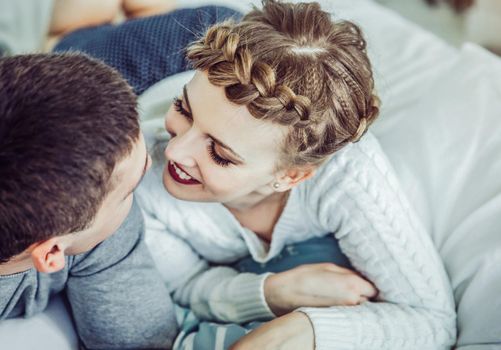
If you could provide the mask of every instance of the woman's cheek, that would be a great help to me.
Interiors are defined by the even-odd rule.
[[[205,168],[202,174],[203,175],[206,187],[208,187],[212,193],[224,195],[224,194],[233,192],[235,188],[238,188],[239,184],[235,181],[240,178],[227,169],[223,168],[215,170],[214,168],[210,169]]]

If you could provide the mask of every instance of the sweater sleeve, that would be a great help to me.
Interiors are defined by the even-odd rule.
[[[222,266],[216,267],[212,266],[192,249],[190,244],[170,231],[167,223],[160,219],[162,210],[168,210],[161,207],[162,200],[156,196],[157,191],[147,192],[150,178],[146,177],[138,196],[143,212],[145,223],[146,243],[161,274],[176,303],[190,308],[200,319],[240,323],[252,320],[263,319],[270,319],[275,317],[269,308],[264,297],[264,280],[269,274],[240,273],[233,268]]]
[[[389,164],[376,140],[369,133],[363,142],[349,146],[348,150],[335,156],[319,175],[308,196],[311,208],[324,229],[334,232],[341,248],[356,269],[375,285],[379,291],[378,300],[351,307],[310,308],[300,308],[310,319],[313,325],[317,350],[338,349],[447,349],[455,343],[456,331],[454,302],[448,278],[440,258],[427,233],[408,203]]]
[[[212,267],[192,277],[188,283],[180,287],[174,294],[174,300],[182,305],[189,306],[197,316],[203,319],[237,323],[241,323],[258,320],[268,320],[275,317],[269,308],[264,297],[264,281],[268,274],[241,273],[231,268],[225,267]]]

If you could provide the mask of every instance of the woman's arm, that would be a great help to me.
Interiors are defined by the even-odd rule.
[[[160,176],[154,166],[152,171],[146,175],[140,187],[136,193],[142,208],[145,219],[146,235],[146,242],[169,290],[173,293],[175,301],[182,305],[189,306],[199,318],[239,323],[254,320],[275,318],[273,311],[281,315],[301,306],[353,305],[375,295],[372,285],[352,271],[329,264],[318,264],[304,265],[291,270],[273,275],[267,274],[242,273],[230,267],[212,267],[193,249],[190,243],[170,232],[171,227],[180,223],[168,222],[165,214],[170,213],[173,219],[184,220],[181,213],[176,215],[176,209],[170,206],[163,188]]]
[[[448,279],[436,250],[408,204],[389,165],[376,140],[369,134],[364,141],[348,150],[337,154],[332,164],[317,175],[315,184],[308,194],[313,214],[326,230],[334,230],[342,249],[356,269],[366,276],[379,290],[378,302],[367,302],[354,306],[334,306],[326,308],[303,308],[267,323],[243,337],[233,346],[232,350],[260,349],[267,350],[285,348],[295,350],[355,349],[359,350],[386,349],[449,349],[455,342],[456,330],[454,304]],[[300,317],[301,312],[309,317]]]
[[[352,307],[306,308],[299,309],[310,317],[315,333],[316,349],[441,349],[449,347],[455,343],[456,331],[454,300],[448,278],[438,253],[429,236],[408,203],[390,166],[376,139],[369,133],[363,140],[333,158],[332,163],[318,179],[310,194],[316,215],[325,229],[336,230],[335,235],[343,251],[349,258],[353,266],[375,285],[379,291],[378,302],[368,302]],[[321,183],[330,178],[333,182]]]
[[[263,284],[267,274],[259,275],[251,273],[241,273],[229,267],[212,267],[193,250],[189,244],[180,238],[170,233],[165,225],[144,210],[146,233],[146,241],[158,268],[167,286],[173,295],[174,301],[183,306],[190,307],[197,317],[207,320],[214,320],[239,323],[259,319],[270,319],[275,317],[264,300],[263,289]]]
[[[356,305],[374,296],[376,292],[373,286],[354,272],[329,263],[303,265],[287,271],[275,274],[267,274],[241,273],[234,269],[227,267],[213,267],[197,274],[187,283],[175,291],[174,298],[179,304],[190,306],[199,317],[227,322],[234,322],[239,323],[273,318],[277,315],[284,315],[301,306],[309,306],[322,307],[336,305]]]

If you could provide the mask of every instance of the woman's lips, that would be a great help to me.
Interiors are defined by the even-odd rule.
[[[191,185],[200,184],[200,182],[193,178],[188,174],[178,165],[172,161],[169,161],[167,166],[168,170],[169,173],[174,180],[179,183],[187,185]]]

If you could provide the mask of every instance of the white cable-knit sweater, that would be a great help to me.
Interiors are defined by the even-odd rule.
[[[342,250],[349,258],[353,266],[373,282],[380,292],[378,302],[367,302],[357,306],[335,306],[327,308],[300,308],[309,317],[314,327],[316,350],[338,349],[413,349],[417,350],[446,349],[455,344],[456,328],[453,296],[445,270],[434,246],[409,204],[390,166],[375,137],[368,132],[359,143],[347,145],[321,167],[314,177],[300,184],[291,191],[287,204],[273,231],[271,245],[266,244],[254,233],[243,227],[225,207],[218,203],[204,203],[181,201],[170,196],[163,187],[162,176],[164,162],[158,159],[137,192],[146,219],[146,239],[156,262],[176,301],[191,308],[199,317],[229,322],[237,322],[274,317],[266,303],[263,292],[263,283],[268,274],[240,273],[228,267],[215,267],[210,265],[233,262],[249,254],[258,262],[267,261],[277,255],[285,245],[334,232]],[[147,142],[154,142],[155,130],[145,130]]]

